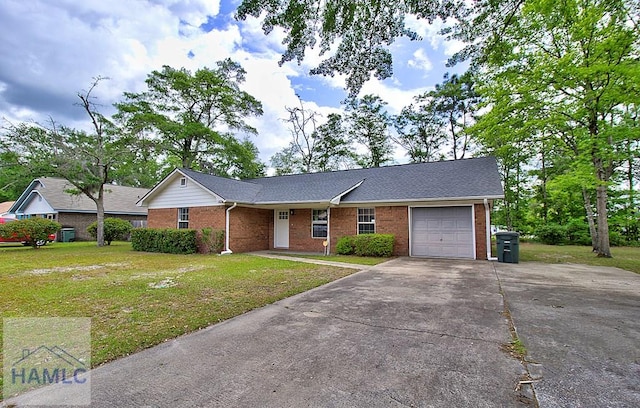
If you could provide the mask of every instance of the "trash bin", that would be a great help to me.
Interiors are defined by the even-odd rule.
[[[515,232],[506,231],[504,232],[496,232],[496,238],[498,257],[498,262],[511,263],[519,263],[519,233]]]
[[[62,242],[71,242],[75,241],[75,232],[74,228],[62,228],[61,231],[61,238]]]

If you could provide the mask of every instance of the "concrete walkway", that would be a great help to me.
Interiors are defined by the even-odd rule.
[[[507,322],[503,315],[503,305],[492,264],[488,262],[397,259],[323,286],[102,366],[92,371],[92,407],[459,407],[505,407],[524,406],[522,394],[513,390],[525,373],[522,363],[500,350],[510,339]],[[51,398],[59,389],[39,389],[8,402],[20,406],[43,396]]]

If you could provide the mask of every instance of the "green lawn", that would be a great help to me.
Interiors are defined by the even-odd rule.
[[[354,270],[243,255],[174,255],[133,252],[129,243],[115,242],[109,247],[97,248],[94,243],[55,243],[36,250],[24,247],[0,246],[0,317],[92,317],[92,366],[127,355],[175,337],[207,326],[353,273]]]
[[[587,246],[555,246],[532,243],[520,243],[520,256],[519,260],[522,262],[530,261],[559,264],[560,263],[571,263],[598,266],[605,266],[616,267],[638,273],[640,273],[640,247],[613,247],[611,250],[612,254],[612,258],[599,258],[591,251],[591,247]]]

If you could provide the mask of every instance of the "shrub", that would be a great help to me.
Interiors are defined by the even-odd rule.
[[[224,248],[225,238],[225,230],[217,230],[210,228],[204,228],[198,232],[197,237],[197,242],[198,252],[206,254],[211,253],[221,253]]]
[[[169,253],[176,254],[192,254],[197,252],[197,231],[193,229],[161,229],[139,228],[131,230],[131,240],[133,249],[137,251]]]
[[[588,225],[585,221],[577,219],[573,219],[567,223],[566,228],[566,237],[569,243],[573,244],[582,245],[591,245],[591,239],[589,233]]]
[[[548,223],[550,224],[541,225],[536,229],[535,234],[542,243],[550,245],[558,245],[564,243],[567,233],[567,229],[563,225]]]
[[[354,236],[344,236],[339,239],[336,245],[336,253],[343,255],[347,255],[354,254],[359,256],[390,257],[393,253],[393,248],[395,237],[393,234],[362,234]]]
[[[336,253],[340,255],[350,255],[354,254],[355,250],[354,245],[354,236],[344,236],[339,238],[336,244]]]
[[[44,245],[49,239],[49,235],[57,233],[61,229],[61,225],[54,221],[39,217],[17,220],[4,224],[0,224],[0,235],[4,238],[9,239],[17,237],[34,248]]]
[[[128,235],[133,228],[130,222],[119,218],[104,218],[104,239],[108,246],[114,240],[126,240]],[[95,240],[97,237],[97,220],[87,227],[87,231]]]

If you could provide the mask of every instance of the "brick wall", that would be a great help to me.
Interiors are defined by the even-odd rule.
[[[148,209],[148,220],[147,224],[148,228],[177,228],[177,208],[167,208],[165,209]]]
[[[289,249],[295,251],[315,252],[322,253],[324,250],[323,243],[326,238],[311,238],[311,225],[312,209],[295,209],[294,214],[289,216]]]
[[[346,235],[353,235],[357,234],[357,208],[332,208],[330,213],[331,219],[330,231],[331,237],[330,243],[331,245],[331,253],[335,253],[336,244],[339,238]]]
[[[485,209],[483,204],[474,204],[475,229],[476,235],[475,239],[476,245],[476,259],[481,260],[487,260],[486,239],[486,222]]]
[[[375,208],[376,233],[387,234],[395,234],[394,253],[395,256],[409,256],[409,237],[408,214],[408,206],[384,206]]]
[[[56,221],[61,224],[63,228],[74,228],[75,232],[75,240],[79,241],[94,240],[94,239],[87,231],[88,226],[97,220],[97,214],[79,213],[58,213]],[[129,221],[143,221],[147,219],[147,216],[143,215],[113,215],[105,214],[105,218],[120,218]],[[61,233],[58,233],[57,239],[61,241]]]
[[[269,249],[273,241],[270,241],[273,220],[273,211],[269,210],[241,207],[237,207],[230,211],[230,249],[234,252],[248,252]]]

